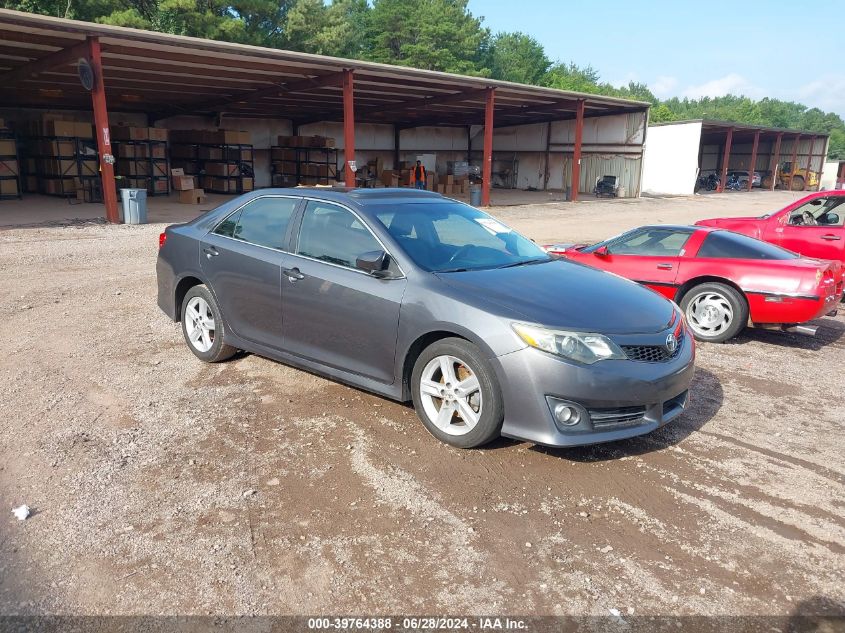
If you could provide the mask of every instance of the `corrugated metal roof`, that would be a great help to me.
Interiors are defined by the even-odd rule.
[[[88,36],[98,37],[103,51],[104,76],[110,109],[126,111],[198,113],[224,111],[238,117],[338,120],[342,113],[342,92],[339,84],[324,81],[348,68],[355,71],[356,120],[414,125],[463,125],[482,122],[485,89],[496,88],[496,126],[573,118],[577,101],[584,100],[587,117],[647,110],[649,103],[384,64],[345,59],[62,19],[0,9],[0,89],[5,106],[67,108],[88,106],[89,100],[70,63],[12,83],[1,81],[3,75],[52,53],[81,43]]]

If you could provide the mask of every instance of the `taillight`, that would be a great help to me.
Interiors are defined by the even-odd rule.
[[[159,236],[159,249],[161,249],[165,244],[167,236],[166,232],[162,232]]]

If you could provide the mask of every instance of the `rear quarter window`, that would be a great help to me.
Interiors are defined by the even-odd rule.
[[[746,236],[726,231],[716,231],[708,234],[699,250],[697,257],[702,258],[742,259],[763,260],[787,260],[799,258],[796,254],[774,245]]]

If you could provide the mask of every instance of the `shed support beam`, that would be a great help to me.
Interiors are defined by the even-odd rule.
[[[77,62],[79,58],[88,57],[90,51],[88,42],[82,42],[49,54],[44,57],[34,60],[4,74],[0,75],[0,85],[7,88],[20,81],[25,80],[44,72]]]
[[[807,176],[805,180],[805,189],[809,188],[809,173],[811,170],[813,159],[813,154],[815,147],[816,137],[812,136],[810,141],[810,145],[808,151],[807,164],[806,168]],[[819,172],[819,178],[820,176],[821,169]]]
[[[749,169],[749,176],[747,188],[748,192],[752,190],[754,174],[756,170],[756,166],[759,143],[761,133],[758,130],[755,134],[753,143]]]
[[[721,170],[720,183],[718,191],[724,192],[726,184],[728,167],[729,165],[734,128],[729,128],[726,137],[724,148],[724,152],[722,157]]]
[[[483,147],[482,182],[482,207],[490,207],[490,194],[492,175],[492,163],[494,120],[495,96],[495,89],[491,88],[487,90],[485,109],[484,142]]]
[[[355,171],[351,168],[355,160],[355,126],[354,103],[354,89],[353,70],[347,69],[343,71],[343,107],[344,115],[343,119],[344,137],[344,150],[345,166],[344,170],[346,187],[355,187]]]
[[[791,160],[791,165],[790,174],[788,182],[788,190],[792,192],[794,173],[797,167],[796,163],[798,154],[798,148],[800,141],[801,135],[799,134],[795,136],[793,142],[793,146]]]
[[[119,223],[119,217],[114,174],[113,156],[110,141],[110,134],[104,82],[100,43],[97,37],[89,36],[86,42],[88,59],[94,74],[94,85],[91,91],[94,119],[95,134],[98,146],[102,193],[106,214],[107,221],[111,223]]]
[[[552,123],[551,121],[546,124],[547,128],[544,168],[543,187],[543,191],[547,190],[550,176],[550,151],[551,141]]]
[[[394,125],[393,128],[394,133],[393,164],[393,170],[398,170],[400,161],[400,144],[401,130],[398,126]]]
[[[774,191],[776,185],[778,181],[778,176],[780,156],[783,133],[778,133],[775,144],[774,152],[772,158],[771,165],[770,163],[771,182],[770,191]]]
[[[571,171],[571,193],[570,200],[574,202],[578,201],[578,195],[580,184],[580,174],[584,120],[585,100],[579,99],[577,105],[576,110],[575,129],[575,133]]]
[[[466,137],[467,143],[466,156],[466,160],[469,166],[471,162],[472,143],[471,126],[466,126]]]

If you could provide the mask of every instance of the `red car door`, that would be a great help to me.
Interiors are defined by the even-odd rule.
[[[831,260],[845,260],[845,197],[839,196],[817,197],[790,211],[784,213],[773,219],[777,222],[775,226],[772,241],[782,247],[808,257]]]
[[[674,299],[680,258],[683,253],[683,248],[691,233],[689,230],[677,229],[669,227],[645,227],[630,232],[591,249],[580,256],[578,260],[591,266],[612,272],[651,288],[670,299]]]

